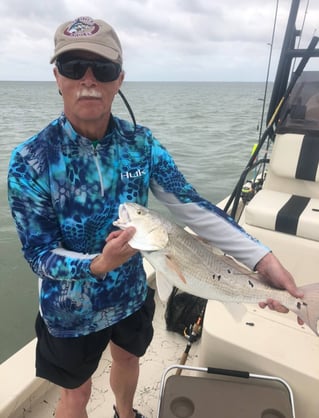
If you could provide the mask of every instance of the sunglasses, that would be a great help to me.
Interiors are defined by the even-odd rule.
[[[56,65],[60,74],[65,77],[70,79],[77,80],[81,79],[85,74],[89,67],[92,69],[93,74],[97,81],[102,82],[110,82],[116,80],[119,76],[121,72],[121,68],[120,64],[105,60],[90,60],[79,58],[71,58],[66,60],[60,59],[56,59]]]

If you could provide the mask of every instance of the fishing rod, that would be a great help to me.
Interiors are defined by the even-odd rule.
[[[189,340],[188,341],[179,363],[181,365],[185,365],[191,348],[193,343],[197,340],[202,328],[202,323],[204,316],[206,305],[205,303],[196,321],[192,326],[191,328],[191,332],[188,336],[185,329],[184,333],[185,337]],[[180,368],[176,370],[176,375],[180,375],[182,369]]]
[[[224,211],[227,212],[233,202],[230,216],[235,219],[238,207],[242,189],[248,173],[254,167],[252,167],[263,145],[268,137],[272,138],[274,134],[274,130],[273,126],[278,119],[280,110],[288,97],[309,60],[309,58],[313,56],[312,52],[314,51],[319,39],[318,37],[313,37],[308,47],[307,51],[308,53],[304,55],[292,77],[288,87],[271,115],[266,128],[260,140],[254,150],[245,168],[240,177],[238,182],[233,191],[224,208]],[[262,162],[261,160],[257,165]]]
[[[279,0],[277,0],[276,5],[272,34],[271,38],[269,56],[267,68],[266,79],[264,93],[263,99],[261,99],[263,103],[261,115],[261,117],[259,129],[259,141],[260,141],[262,133],[264,121],[265,108],[266,104],[266,100],[268,91],[269,79],[273,49],[275,33],[276,31],[276,25],[277,21],[278,13]]]
[[[235,219],[237,211],[241,193],[242,188],[248,173],[252,168],[257,156],[265,142],[268,137],[273,137],[274,131],[273,126],[278,119],[279,115],[279,112],[286,100],[289,96],[297,80],[301,74],[310,58],[319,40],[319,37],[313,37],[307,49],[308,53],[304,55],[292,77],[290,83],[282,97],[271,115],[266,128],[260,140],[254,150],[239,180],[225,206],[223,211],[227,212],[233,202],[232,209],[230,215],[232,217]]]
[[[315,56],[319,56],[319,50],[316,48],[319,38],[314,35],[307,49],[297,50],[293,47],[295,43],[296,37],[299,33],[295,28],[295,22],[299,4],[299,0],[294,0],[292,9],[291,9],[282,51],[272,95],[271,104],[270,103],[267,119],[267,126],[259,142],[253,152],[242,174],[226,204],[223,210],[226,212],[232,207],[230,215],[235,219],[238,207],[242,189],[248,173],[252,168],[257,156],[265,142],[267,138],[273,138],[274,134],[274,126],[277,122],[279,117],[279,112],[295,85],[297,80],[303,71],[310,58]],[[288,79],[293,57],[302,57],[296,70],[292,75],[288,86]],[[281,92],[284,85],[284,91],[281,95],[280,100],[277,91],[277,87]],[[280,73],[284,70],[284,74]],[[281,71],[278,70],[280,66]]]
[[[306,18],[308,11],[310,0],[307,0],[307,2],[304,13],[303,19],[300,30],[300,34],[297,46],[297,49],[300,49],[301,40],[305,24],[306,20]],[[292,71],[294,71],[295,66],[296,62],[296,58],[295,57],[295,61],[292,68]]]
[[[297,30],[295,26],[300,0],[293,0],[284,39],[283,44],[273,88],[272,95],[269,106],[267,118],[267,126],[272,122],[276,123],[278,120],[278,114],[287,92],[289,88],[288,94],[290,93],[297,79],[303,70],[310,57],[319,57],[319,50],[315,48],[319,38],[314,35],[307,49],[295,48],[296,39],[301,36],[301,30]],[[288,87],[288,82],[293,59],[297,58],[302,58],[296,70],[292,74],[290,85]]]
[[[298,79],[302,73],[305,67],[309,60],[313,55],[319,40],[319,37],[314,36],[311,41],[307,49],[307,53],[303,56],[296,70],[292,75],[291,80],[283,96],[280,100],[268,122],[268,126],[272,125],[277,121],[279,116],[279,112],[281,109],[285,101],[289,96]]]
[[[134,129],[134,135],[136,130],[137,129],[137,125],[135,116],[133,111],[129,103],[124,94],[120,89],[118,92],[118,93],[125,105],[129,113],[133,123]]]
[[[296,30],[296,24],[297,16],[300,4],[300,0],[293,0],[291,6],[290,13],[288,19],[287,26],[282,46],[281,54],[279,60],[271,97],[269,105],[266,123],[269,125],[269,122],[280,100],[283,96],[287,86],[293,57],[288,51],[294,51],[296,42],[296,38],[300,35],[300,31]]]

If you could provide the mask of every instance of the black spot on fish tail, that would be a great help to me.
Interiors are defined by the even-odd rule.
[[[219,282],[221,279],[221,275],[218,275],[217,278]]]
[[[227,271],[230,275],[231,274],[231,270],[229,269],[227,269]]]
[[[253,281],[252,283],[249,279],[248,281],[249,285],[253,288],[254,286]]]
[[[303,302],[298,301],[297,304],[297,309],[301,310],[302,306],[307,307],[308,306],[306,302],[302,301]]]

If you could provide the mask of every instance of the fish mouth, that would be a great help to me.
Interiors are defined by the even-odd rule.
[[[126,207],[125,204],[120,204],[118,211],[118,215],[119,217],[114,223],[114,225],[120,226],[118,225],[124,225],[130,222],[131,220],[129,213],[129,212]]]

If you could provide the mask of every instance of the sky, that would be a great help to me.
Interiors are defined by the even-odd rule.
[[[56,28],[62,23],[80,16],[88,16],[105,20],[112,25],[120,37],[124,53],[124,68],[127,81],[265,81],[268,65],[277,0],[40,0],[1,0],[0,6],[1,24],[0,47],[0,80],[21,80],[40,81],[53,80],[52,67],[49,61],[53,53],[53,39]],[[277,63],[291,0],[280,0],[271,63]],[[319,8],[319,0],[311,0],[311,11],[307,15],[307,29],[304,33],[306,47],[314,33],[318,36]],[[304,11],[308,0],[301,0],[301,11]],[[302,25],[303,15],[298,20],[299,29]],[[274,78],[275,69],[270,74],[270,79]]]

